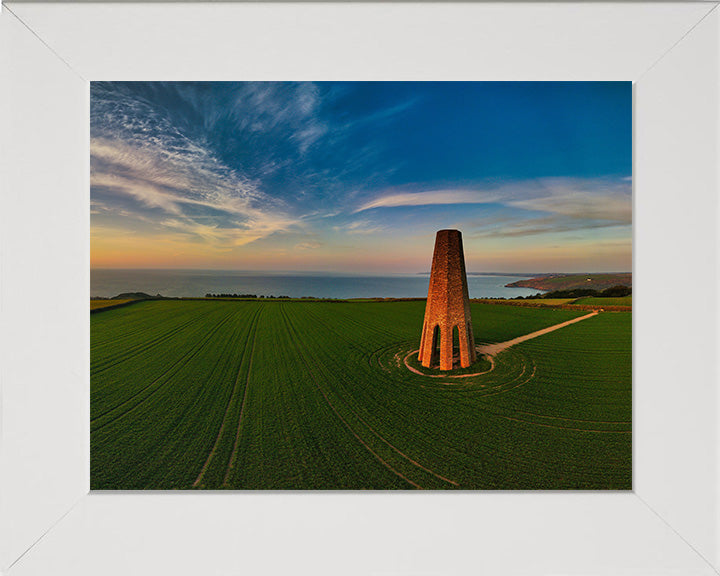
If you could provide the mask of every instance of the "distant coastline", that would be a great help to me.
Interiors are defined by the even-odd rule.
[[[506,284],[507,288],[528,288],[549,291],[584,288],[596,290],[601,290],[615,286],[625,286],[632,287],[632,273],[587,273],[565,274],[546,274],[520,280]]]

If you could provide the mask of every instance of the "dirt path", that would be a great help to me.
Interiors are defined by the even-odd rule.
[[[500,352],[512,346],[548,333],[594,316],[600,313],[596,310],[589,314],[534,332],[504,342],[477,346],[476,350],[481,353],[491,356],[497,355]]]

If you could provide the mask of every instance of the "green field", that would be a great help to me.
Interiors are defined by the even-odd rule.
[[[149,301],[91,315],[91,488],[100,489],[631,489],[631,313],[607,312],[512,347],[497,355],[492,371],[465,378],[435,378],[410,372],[403,361],[418,346],[425,302],[357,302]],[[581,311],[472,303],[473,327],[477,343],[502,342],[588,313]]]
[[[632,306],[632,295],[622,297],[587,297],[579,298],[572,302],[572,304],[577,305],[608,306]]]
[[[553,306],[557,306],[567,304],[573,302],[575,298],[526,298],[522,300],[508,300],[501,303],[509,303],[515,305],[532,305]]]
[[[132,301],[129,299],[105,299],[103,300],[90,300],[90,310],[94,310],[108,307],[113,306],[117,306]]]

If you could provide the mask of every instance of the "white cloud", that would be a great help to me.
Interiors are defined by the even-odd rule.
[[[306,242],[299,243],[294,246],[295,250],[305,251],[306,250],[311,250],[316,249],[322,246],[322,243],[317,241],[308,241]]]
[[[361,205],[353,212],[357,213],[371,209],[384,208],[435,205],[480,204],[494,203],[520,209],[564,216],[569,218],[587,220],[603,220],[617,223],[628,224],[632,222],[632,202],[630,182],[624,179],[620,180],[567,178],[529,180],[512,183],[489,189],[444,189],[410,193],[387,193]]]
[[[328,133],[329,128],[320,118],[318,113],[321,103],[320,89],[314,83],[304,82],[295,84],[285,83],[260,83],[240,84],[232,104],[232,116],[238,129],[264,133],[275,133],[276,138],[286,138],[295,143],[300,154],[305,154],[307,150]]]
[[[182,142],[182,146],[158,139],[151,143],[137,144],[130,142],[97,137],[91,140],[91,186],[97,190],[104,188],[121,197],[134,200],[137,204],[134,211],[136,219],[148,221],[147,209],[158,209],[170,218],[161,219],[157,224],[186,235],[201,238],[218,247],[239,246],[295,226],[300,222],[286,213],[281,203],[263,193],[255,183],[237,174],[223,165],[206,150],[191,142]],[[116,208],[116,214],[128,215],[127,209]],[[105,200],[103,207],[105,214],[111,213]]]
[[[309,122],[306,127],[295,132],[292,139],[298,142],[299,149],[302,154],[306,153],[309,148],[319,140],[327,133],[328,129],[324,124],[317,122]]]
[[[565,193],[558,192],[546,197],[532,199],[511,201],[508,205],[529,210],[538,211],[561,215],[576,219],[602,220],[630,224],[632,220],[632,208],[631,199],[610,194],[601,196],[584,192],[570,191]]]
[[[343,225],[332,227],[337,232],[343,232],[348,234],[365,235],[374,234],[385,231],[385,228],[379,225],[375,224],[368,220],[363,219],[347,223]]]
[[[497,193],[460,189],[462,190],[440,190],[411,193],[398,193],[382,196],[364,204],[355,210],[355,213],[375,208],[381,208],[411,206],[454,204],[464,204],[487,203],[499,201],[500,197]]]

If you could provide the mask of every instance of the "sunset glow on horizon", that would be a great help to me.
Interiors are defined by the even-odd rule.
[[[429,272],[435,233],[442,228],[462,230],[468,272],[620,272],[632,269],[632,106],[630,82],[91,82],[91,267],[101,268],[205,269],[259,271],[308,271],[369,274]]]

